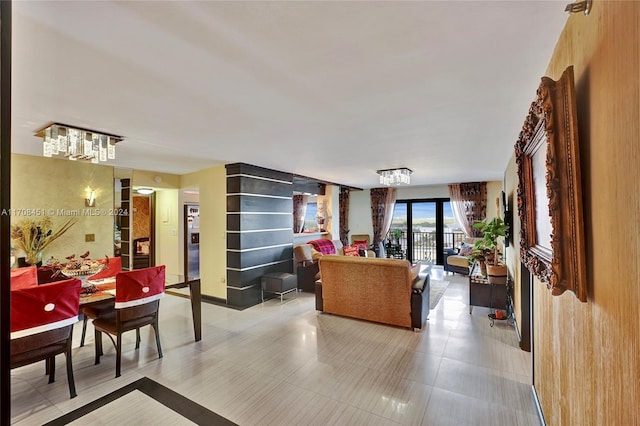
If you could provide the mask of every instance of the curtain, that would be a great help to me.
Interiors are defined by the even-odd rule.
[[[349,245],[348,237],[349,231],[349,209],[350,193],[348,188],[342,187],[341,186],[339,196],[339,238],[344,247]]]
[[[482,237],[482,233],[479,229],[473,228],[474,223],[486,219],[487,199],[487,195],[486,182],[473,182],[471,183],[450,184],[449,187],[452,209],[456,220],[463,230],[467,237]]]
[[[294,233],[299,233],[303,231],[304,224],[306,212],[307,207],[308,195],[295,194],[293,197],[293,229]]]
[[[373,233],[373,243],[374,247],[378,247],[385,237],[389,230],[394,210],[396,195],[396,188],[374,188],[370,190],[372,215]]]

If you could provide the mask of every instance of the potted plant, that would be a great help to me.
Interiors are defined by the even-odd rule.
[[[30,265],[38,265],[42,263],[42,251],[58,238],[68,231],[75,223],[75,219],[70,219],[66,221],[59,227],[56,230],[50,217],[46,216],[38,219],[27,218],[11,226],[11,237],[15,247],[25,253],[25,262]]]
[[[399,229],[394,229],[393,231],[393,235],[395,239],[397,247],[398,246],[400,246],[400,239],[402,236],[402,231]]]
[[[487,257],[487,251],[480,247],[474,246],[471,252],[466,256],[469,262],[469,266],[476,262],[480,268],[481,275],[485,276],[487,275],[486,264],[485,262]]]
[[[507,267],[499,260],[499,243],[498,238],[505,237],[509,228],[500,217],[496,217],[488,222],[484,221],[474,224],[474,228],[480,229],[484,234],[483,238],[475,243],[474,250],[481,250],[485,256],[485,261],[488,279],[492,284],[506,284],[507,272]]]

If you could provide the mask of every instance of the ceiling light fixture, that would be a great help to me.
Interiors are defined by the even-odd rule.
[[[64,156],[71,160],[76,160],[89,161],[93,163],[105,162],[109,160],[115,159],[115,144],[125,139],[121,136],[115,135],[67,125],[58,123],[52,123],[37,131],[34,135],[43,138],[43,157]]]
[[[399,168],[395,169],[391,169],[379,170],[377,172],[380,176],[380,184],[388,186],[395,185],[406,184],[410,184],[410,175],[412,174],[412,170],[407,168]]]
[[[138,194],[147,195],[154,193],[154,190],[151,188],[138,188],[136,191]]]

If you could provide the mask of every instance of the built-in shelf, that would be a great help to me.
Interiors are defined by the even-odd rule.
[[[325,238],[329,238],[329,232],[324,232],[294,233],[293,242],[293,246],[297,245],[307,243],[305,242],[311,241],[317,239]]]

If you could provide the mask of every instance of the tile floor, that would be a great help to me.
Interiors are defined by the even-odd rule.
[[[12,423],[23,425],[43,424],[143,377],[148,377],[193,401],[240,425],[348,425],[352,424],[453,425],[539,425],[530,386],[530,354],[518,348],[514,329],[503,320],[490,327],[486,308],[475,308],[469,315],[467,279],[458,275],[443,275],[442,269],[434,269],[431,278],[451,281],[439,304],[431,313],[426,327],[420,332],[317,313],[314,309],[314,296],[309,293],[287,296],[283,304],[276,298],[243,311],[203,303],[203,340],[194,343],[188,299],[168,294],[161,302],[161,335],[164,357],[158,360],[152,332],[143,329],[141,350],[134,351],[134,333],[125,336],[122,377],[115,379],[115,351],[106,337],[104,343],[105,354],[100,365],[95,366],[92,328],[88,329],[88,343],[78,348],[81,326],[75,326],[74,371],[78,397],[69,400],[63,359],[59,356],[56,383],[47,384],[43,363],[12,370]],[[129,424],[171,424],[191,424],[181,416],[159,415],[162,411],[154,400],[148,403],[134,402],[138,412]],[[76,420],[76,424],[111,424],[123,424],[122,411],[116,408]]]

